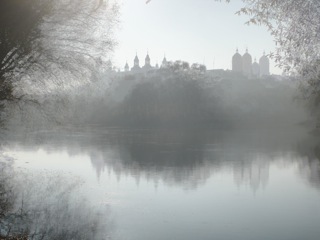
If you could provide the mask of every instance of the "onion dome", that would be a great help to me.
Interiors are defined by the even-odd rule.
[[[243,64],[243,73],[248,76],[251,76],[252,70],[252,58],[250,54],[248,53],[248,49],[246,49],[246,53],[244,54],[242,58]]]
[[[270,69],[269,71],[270,65],[269,60],[267,56],[265,55],[265,51],[259,61],[260,69],[260,74],[261,76],[266,75],[270,75]]]
[[[252,63],[252,72],[253,76],[258,77],[260,76],[260,67],[255,58],[253,65]]]
[[[239,53],[237,48],[236,52],[232,58],[232,70],[238,72],[242,72],[242,57]]]

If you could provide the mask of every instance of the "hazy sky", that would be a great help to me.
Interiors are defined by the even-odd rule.
[[[244,24],[249,17],[235,15],[236,11],[243,7],[243,3],[239,0],[233,0],[229,4],[212,0],[153,0],[146,4],[146,0],[121,0],[122,4],[121,13],[121,23],[117,35],[117,39],[119,44],[115,52],[114,62],[117,67],[123,68],[127,60],[131,69],[133,64],[133,60],[137,51],[142,66],[148,50],[151,60],[151,64],[154,65],[158,62],[160,65],[165,53],[167,60],[184,60],[190,63],[204,63],[208,69],[231,69],[231,58],[238,47],[240,54],[244,54],[247,47],[253,59],[259,60],[265,50],[267,54],[273,51],[275,46],[272,38],[264,26],[248,26]],[[274,67],[275,64],[271,61],[271,73],[281,74],[281,70]]]

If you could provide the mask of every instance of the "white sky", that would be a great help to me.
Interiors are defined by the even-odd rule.
[[[237,47],[239,49],[240,54],[244,54],[247,46],[252,57],[258,60],[262,56],[263,50],[267,53],[274,51],[275,45],[272,38],[265,27],[252,25],[248,26],[244,24],[249,17],[235,15],[236,11],[243,7],[243,3],[239,0],[234,0],[227,4],[224,2],[217,2],[214,0],[153,0],[146,5],[146,0],[121,0],[122,4],[121,12],[120,27],[116,36],[119,43],[114,56],[114,64],[122,70],[127,60],[130,67],[132,67],[136,51],[140,60],[140,65],[144,65],[144,59],[148,50],[153,66],[157,61],[160,65],[165,53],[167,60],[183,60],[192,63],[204,63],[208,69],[231,69],[231,59]],[[275,64],[271,60],[271,73],[276,74],[281,74],[281,70],[274,67]]]

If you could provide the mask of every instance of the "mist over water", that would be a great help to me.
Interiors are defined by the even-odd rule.
[[[217,70],[203,71],[199,69],[184,68],[187,63],[178,61],[166,68],[154,69],[144,72],[125,72],[117,73],[109,70],[96,77],[94,81],[81,82],[71,87],[49,90],[39,87],[32,90],[31,83],[25,82],[17,93],[25,97],[20,101],[5,104],[6,108],[2,113],[2,121],[5,127],[32,129],[48,128],[68,124],[97,124],[110,127],[177,128],[196,128],[237,129],[288,128],[303,124],[314,124],[305,103],[300,98],[298,90],[298,83],[293,79],[277,76],[266,76],[262,78],[249,78],[239,73],[229,71]],[[67,77],[64,81],[69,81]]]
[[[184,70],[181,65],[177,64],[169,68],[139,74],[106,72],[97,80],[66,91],[60,91],[43,95],[33,95],[34,100],[8,105],[2,122],[1,137],[1,162],[5,163],[4,173],[17,177],[2,182],[3,189],[13,189],[12,204],[5,213],[19,218],[19,208],[31,212],[30,222],[20,222],[17,234],[29,228],[34,233],[43,234],[49,231],[60,236],[77,236],[81,239],[161,239],[165,238],[184,239],[211,239],[214,235],[222,239],[257,239],[263,235],[276,239],[307,236],[307,239],[317,239],[319,231],[315,223],[319,221],[319,193],[320,183],[319,140],[312,133],[312,120],[302,102],[296,100],[298,95],[294,81],[277,77],[251,79],[226,71],[200,71],[196,69]],[[10,216],[0,220],[9,226],[18,222],[9,222]],[[275,218],[282,220],[277,224],[271,220]],[[21,198],[25,204],[21,206]]]
[[[232,70],[207,69],[206,65],[179,60],[172,62],[164,57],[160,67],[147,53],[144,66],[140,67],[138,53],[142,48],[156,48],[151,57],[155,57],[165,47],[172,57],[181,52],[180,56],[190,59],[209,54],[223,64],[223,59],[231,53],[226,46],[247,42],[252,49],[269,48],[262,34],[257,38],[225,18],[227,11],[216,6],[215,12],[205,3],[150,1],[124,3],[131,9],[123,9],[123,20],[134,24],[121,40],[124,49],[137,48],[132,68],[126,63],[123,72],[112,66],[112,53],[117,45],[114,31],[119,22],[120,5],[118,0],[55,0],[1,0],[0,8],[0,240],[61,240],[65,239],[90,240],[112,239],[117,240],[161,240],[165,239],[204,240],[270,240],[318,240],[320,235],[320,164],[318,66],[318,28],[316,7],[318,1],[239,1],[239,12],[250,16],[249,22],[259,24],[275,23],[272,29],[272,36],[277,45],[274,53],[265,54],[253,62],[248,47],[242,56],[242,47],[231,57]],[[290,73],[300,73],[301,79],[285,76],[270,75],[269,56]]]
[[[82,183],[78,189],[96,209],[109,208],[105,216],[113,221],[103,228],[112,239],[158,239],[166,237],[193,239],[198,235],[203,239],[209,239],[214,235],[222,238],[253,239],[263,236],[271,236],[275,239],[279,238],[306,237],[310,239],[317,239],[318,233],[317,223],[319,216],[320,169],[318,140],[303,130],[246,130],[162,129],[143,129],[113,128],[98,126],[86,126],[57,128],[47,131],[32,132],[27,135],[17,135],[5,144],[2,156],[15,158],[15,169],[22,169],[33,174],[29,178],[41,182],[40,186],[47,186],[46,178],[48,172],[54,178],[60,178],[65,184],[49,185],[53,189],[65,189],[67,183]],[[75,192],[70,201],[71,207],[78,202],[79,193]],[[294,224],[296,231],[291,231]],[[82,207],[80,213],[87,209]],[[36,190],[42,189],[35,185]],[[275,223],[274,218],[280,219]],[[54,195],[50,198],[56,200]]]
[[[119,73],[107,72],[96,81],[72,88],[43,95],[33,95],[33,101],[22,101],[8,107],[5,116],[7,126],[12,125],[14,129],[18,126],[37,129],[42,127],[46,128],[57,125],[74,124],[97,124],[110,127],[177,128],[203,128],[226,129],[239,129],[246,128],[251,129],[290,128],[302,124],[306,125],[313,124],[309,111],[300,97],[297,88],[298,83],[293,80],[276,76],[249,79],[240,74],[234,73],[230,71],[214,70],[203,72],[191,69],[183,69],[181,65],[174,65],[170,68],[161,69],[138,73],[125,72]]]

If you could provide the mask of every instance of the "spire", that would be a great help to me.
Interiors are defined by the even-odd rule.
[[[145,66],[146,66],[150,67],[151,63],[150,65],[150,58],[147,50],[147,54],[145,60]]]
[[[147,51],[146,60],[149,59],[150,61],[150,58],[148,53]]]
[[[124,69],[126,72],[129,71],[129,66],[127,60],[124,68]]]
[[[167,62],[165,53],[164,55],[163,62],[167,63],[165,62]]]
[[[162,59],[166,61],[166,53],[164,53],[164,58]]]
[[[136,54],[136,55],[134,59],[134,66],[140,67],[139,66],[139,59],[137,55],[137,51]]]
[[[167,66],[167,62],[165,53],[164,52],[164,57],[162,61],[161,67],[163,68]]]

